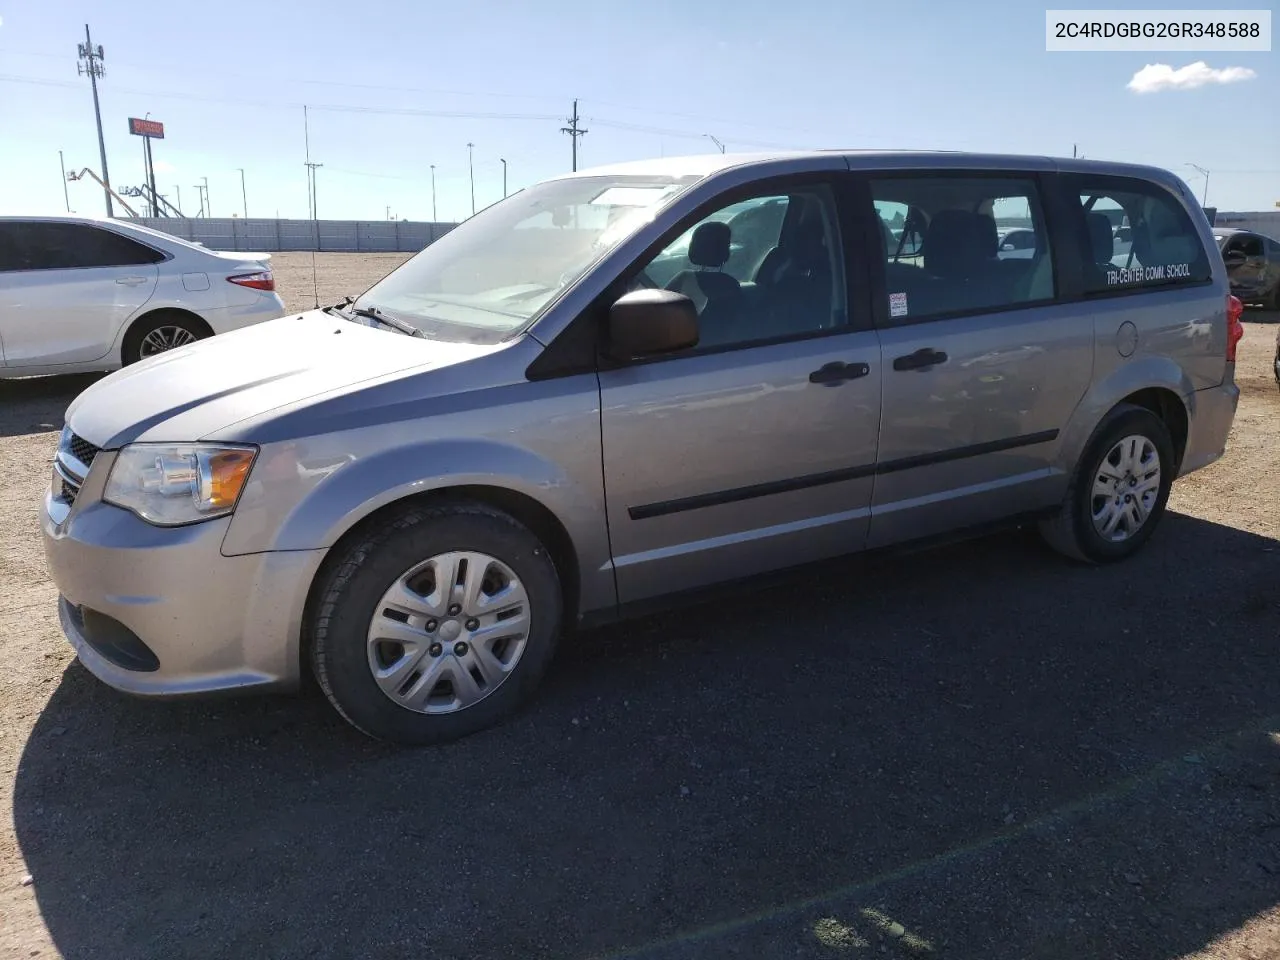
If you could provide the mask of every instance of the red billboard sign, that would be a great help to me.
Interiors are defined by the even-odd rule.
[[[163,139],[164,135],[164,127],[162,122],[130,117],[129,122],[130,134]]]

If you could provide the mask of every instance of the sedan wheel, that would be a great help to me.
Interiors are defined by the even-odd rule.
[[[141,341],[139,351],[140,357],[144,358],[195,342],[197,338],[193,332],[185,328],[174,325],[164,325],[151,330]]]

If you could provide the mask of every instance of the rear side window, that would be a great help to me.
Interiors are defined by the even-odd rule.
[[[1084,290],[1088,293],[1120,292],[1130,289],[1202,283],[1211,280],[1210,261],[1189,214],[1175,196],[1155,184],[1127,178],[1097,177],[1077,177],[1070,180],[1072,197],[1080,204],[1085,265]]]
[[[1025,177],[985,177],[938,175],[871,180],[871,191],[881,239],[889,323],[902,323],[952,314],[1001,309],[1050,300],[1055,296],[1055,281],[1049,242],[1036,181]]]
[[[66,269],[154,264],[165,258],[159,252],[113,232],[87,225],[70,223],[34,222],[21,225],[18,236],[19,253],[25,263],[24,269]]]
[[[0,222],[0,271],[15,271],[23,268],[23,257],[22,259],[18,223]]]

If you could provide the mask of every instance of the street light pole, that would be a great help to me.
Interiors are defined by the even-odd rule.
[[[476,211],[475,202],[474,179],[473,152],[474,144],[468,141],[467,145],[469,153],[468,161],[469,165],[472,215],[474,216]]]
[[[1207,194],[1209,182],[1209,170],[1192,163],[1187,164],[1205,177],[1205,181],[1203,191],[1202,207],[1207,205]]]
[[[62,183],[64,191],[64,198],[67,213],[71,212],[69,201],[69,196],[67,184],[68,183],[63,155],[63,151],[59,150],[60,165],[62,173]]]
[[[725,146],[720,140],[713,135],[709,134],[704,134],[704,136],[712,141],[718,148],[721,154],[725,155]]]
[[[507,181],[507,160],[499,158],[503,168],[503,195],[504,199],[508,196]]]
[[[202,177],[203,185],[204,203],[206,211],[206,216],[212,216],[211,205],[209,200],[208,187],[208,180],[207,176]]]
[[[433,222],[438,222],[436,199],[436,180],[435,175],[436,165],[430,164],[431,178],[432,202],[432,218]]]
[[[247,194],[245,184],[245,172],[243,168],[236,168],[239,170],[242,187],[242,193],[243,213],[244,219],[248,220],[247,207]]]

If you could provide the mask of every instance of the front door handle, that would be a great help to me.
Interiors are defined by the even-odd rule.
[[[837,385],[847,380],[856,379],[868,375],[870,371],[869,365],[865,363],[856,363],[848,364],[838,361],[826,364],[809,374],[809,382],[819,384]]]
[[[898,371],[915,370],[925,370],[929,368],[946,362],[948,358],[947,353],[929,348],[923,348],[910,354],[895,358],[893,362],[893,368]]]
[[[138,285],[146,282],[147,278],[136,276],[118,278],[114,281],[118,284],[127,285]]]

